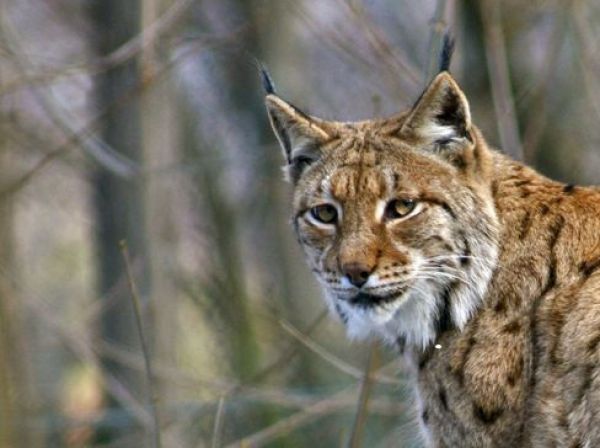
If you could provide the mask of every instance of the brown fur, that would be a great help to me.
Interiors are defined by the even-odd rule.
[[[439,447],[551,447],[600,447],[600,190],[566,185],[547,179],[535,171],[489,148],[478,129],[471,124],[467,100],[449,74],[443,73],[436,78],[413,109],[390,119],[351,123],[326,122],[302,114],[274,95],[266,97],[271,120],[288,158],[290,175],[294,185],[294,224],[299,239],[331,305],[351,327],[353,318],[348,313],[355,292],[344,278],[357,264],[378,281],[369,289],[367,299],[379,300],[379,291],[392,291],[385,300],[406,303],[394,311],[394,319],[402,319],[406,304],[425,299],[423,292],[410,292],[419,285],[434,297],[431,327],[425,317],[422,332],[433,335],[423,342],[401,329],[372,330],[389,341],[399,340],[413,368],[423,432],[428,445]],[[409,197],[421,205],[420,212],[407,219],[377,219],[378,204],[397,197]],[[333,201],[340,210],[339,221],[333,226],[316,225],[306,215],[313,206]],[[426,257],[446,257],[437,270],[448,273],[418,283],[419,261]],[[480,298],[462,283],[482,281]]]

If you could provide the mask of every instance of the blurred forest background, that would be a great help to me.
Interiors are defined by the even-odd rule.
[[[470,99],[474,118],[491,143],[554,177],[575,183],[600,183],[600,3],[590,0],[276,0],[1,0],[0,13],[0,447],[263,447],[383,447],[418,446],[402,364],[391,350],[374,344],[346,342],[341,326],[327,318],[319,293],[288,227],[290,189],[280,176],[281,154],[267,121],[253,55],[266,62],[282,96],[317,116],[347,121],[391,114],[410,106],[431,76],[440,35],[449,26],[458,41],[452,70]]]

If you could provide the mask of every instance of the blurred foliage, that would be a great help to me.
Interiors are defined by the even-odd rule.
[[[267,122],[253,57],[259,57],[271,70],[280,95],[315,115],[338,120],[354,120],[391,114],[409,107],[424,87],[439,33],[449,26],[458,41],[452,69],[471,101],[474,120],[493,145],[523,159],[548,175],[573,183],[598,183],[600,132],[600,5],[593,1],[393,0],[146,0],[141,1],[7,0],[0,3],[0,426],[0,447],[154,446],[151,387],[155,390],[162,447],[299,446],[420,446],[411,411],[412,394],[401,361],[390,348],[346,341],[341,326],[327,317],[319,293],[288,225],[290,187],[280,179],[281,154]],[[144,335],[151,345],[148,356],[141,350],[132,306],[132,284],[139,292]],[[130,249],[131,273],[128,277],[118,243],[125,239]]]

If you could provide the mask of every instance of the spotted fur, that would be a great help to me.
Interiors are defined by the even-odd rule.
[[[472,123],[467,99],[449,73],[438,74],[412,109],[388,119],[349,123],[325,121],[305,114],[271,93],[265,98],[272,125],[285,153],[289,178],[294,183],[294,228],[333,314],[339,315],[351,338],[363,338],[374,335],[400,347],[413,371],[422,432],[427,446],[459,447],[591,447],[600,446],[600,190],[557,183],[489,148],[479,130]],[[314,208],[325,204],[334,208],[335,222],[322,222]]]

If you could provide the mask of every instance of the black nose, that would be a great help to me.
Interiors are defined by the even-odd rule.
[[[358,262],[353,262],[342,265],[342,269],[343,273],[349,280],[353,285],[359,288],[363,286],[367,281],[373,269],[365,264]]]

